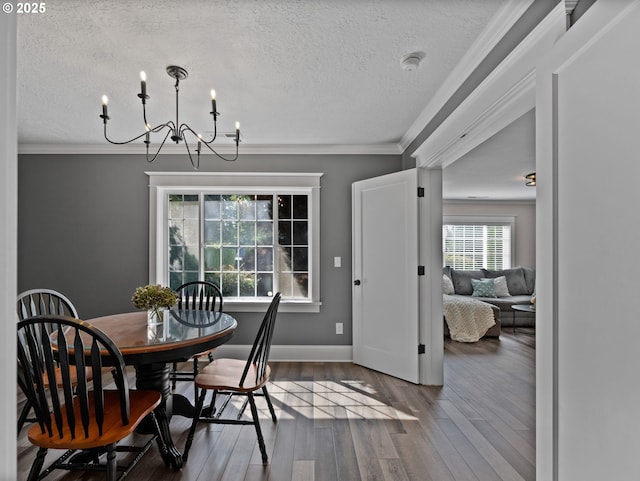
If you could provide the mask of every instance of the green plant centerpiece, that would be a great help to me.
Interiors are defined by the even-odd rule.
[[[133,305],[139,309],[144,309],[148,311],[150,315],[157,319],[161,319],[161,314],[164,309],[172,307],[177,301],[177,295],[173,290],[168,287],[163,287],[159,284],[153,285],[148,285],[136,288],[132,300]]]

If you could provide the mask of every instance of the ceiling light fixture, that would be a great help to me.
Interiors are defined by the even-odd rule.
[[[142,102],[145,131],[129,140],[120,142],[109,139],[107,135],[107,122],[110,118],[107,111],[108,99],[105,94],[102,98],[102,116],[104,127],[104,137],[109,143],[118,145],[127,144],[144,137],[146,146],[146,159],[150,164],[157,158],[167,139],[171,134],[171,140],[177,144],[184,141],[189,158],[194,169],[199,169],[201,149],[204,144],[213,154],[226,161],[235,161],[238,157],[238,148],[240,140],[240,131],[239,122],[236,122],[235,138],[236,150],[234,158],[227,158],[217,153],[210,145],[216,140],[217,132],[217,118],[220,114],[216,109],[216,95],[215,90],[211,90],[211,114],[213,118],[213,137],[209,140],[204,140],[200,134],[195,132],[188,124],[179,122],[179,81],[187,78],[188,74],[187,70],[178,66],[168,66],[166,70],[168,75],[175,79],[176,102],[175,107],[175,123],[171,120],[165,123],[152,127],[147,120],[146,111],[146,101],[151,97],[147,96],[145,71],[140,73],[141,83],[141,91],[138,95]],[[157,151],[153,157],[149,159],[150,134],[162,131],[168,129]],[[187,138],[187,133],[191,133],[197,141],[197,160],[194,161]]]
[[[528,186],[536,186],[536,174],[534,171],[533,173],[527,174],[525,177],[526,181],[525,185]]]

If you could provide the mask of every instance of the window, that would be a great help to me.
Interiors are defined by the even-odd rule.
[[[319,309],[319,174],[291,174],[287,175],[198,173],[195,177],[185,174],[149,173],[151,181],[151,212],[156,221],[152,231],[153,266],[150,270],[151,281],[175,288],[185,282],[196,280],[210,281],[220,286],[226,305],[232,310],[261,310],[275,292],[282,292],[283,303],[298,306],[287,310],[315,312]]]
[[[446,216],[443,223],[443,253],[444,265],[457,269],[472,270],[483,268],[496,270],[510,268],[511,266],[513,218],[484,218],[476,217],[456,218],[452,216]]]

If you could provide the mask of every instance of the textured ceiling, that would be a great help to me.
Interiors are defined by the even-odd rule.
[[[117,139],[126,139],[143,130],[139,98],[139,70],[145,70],[148,78],[148,116],[152,125],[174,118],[173,81],[164,70],[171,63],[188,69],[190,77],[180,84],[181,119],[198,131],[211,131],[209,89],[216,88],[222,131],[232,131],[236,120],[241,121],[244,145],[396,145],[461,58],[505,0],[237,0],[229,1],[165,0],[121,1],[105,0],[58,0],[47,3],[47,13],[20,16],[18,28],[19,144],[103,144],[100,104],[102,94],[109,94],[110,133]],[[401,69],[400,58],[413,51],[425,52],[421,67],[412,73]]]
[[[46,13],[18,16],[18,130],[20,147],[36,147],[40,152],[60,151],[59,147],[119,151],[102,137],[101,95],[109,95],[109,134],[114,140],[126,140],[144,131],[139,94],[139,71],[147,72],[148,120],[153,125],[175,119],[173,79],[166,74],[166,66],[173,64],[187,68],[190,77],[180,83],[180,120],[205,135],[212,130],[209,90],[216,88],[220,132],[233,132],[235,120],[241,121],[244,152],[295,146],[312,147],[317,151],[389,152],[401,152],[398,144],[492,17],[506,5],[508,0],[181,0],[149,0],[127,1],[101,0],[54,0],[46,3]],[[522,121],[519,129],[492,139],[445,170],[444,197],[533,198],[535,189],[517,192],[499,187],[513,184],[513,176],[523,174],[523,162],[533,165],[532,122]],[[402,70],[400,60],[413,51],[425,56],[417,71]]]

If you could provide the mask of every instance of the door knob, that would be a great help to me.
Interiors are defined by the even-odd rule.
[[[356,286],[359,286],[361,283],[361,281],[359,280],[354,280],[353,284]]]

